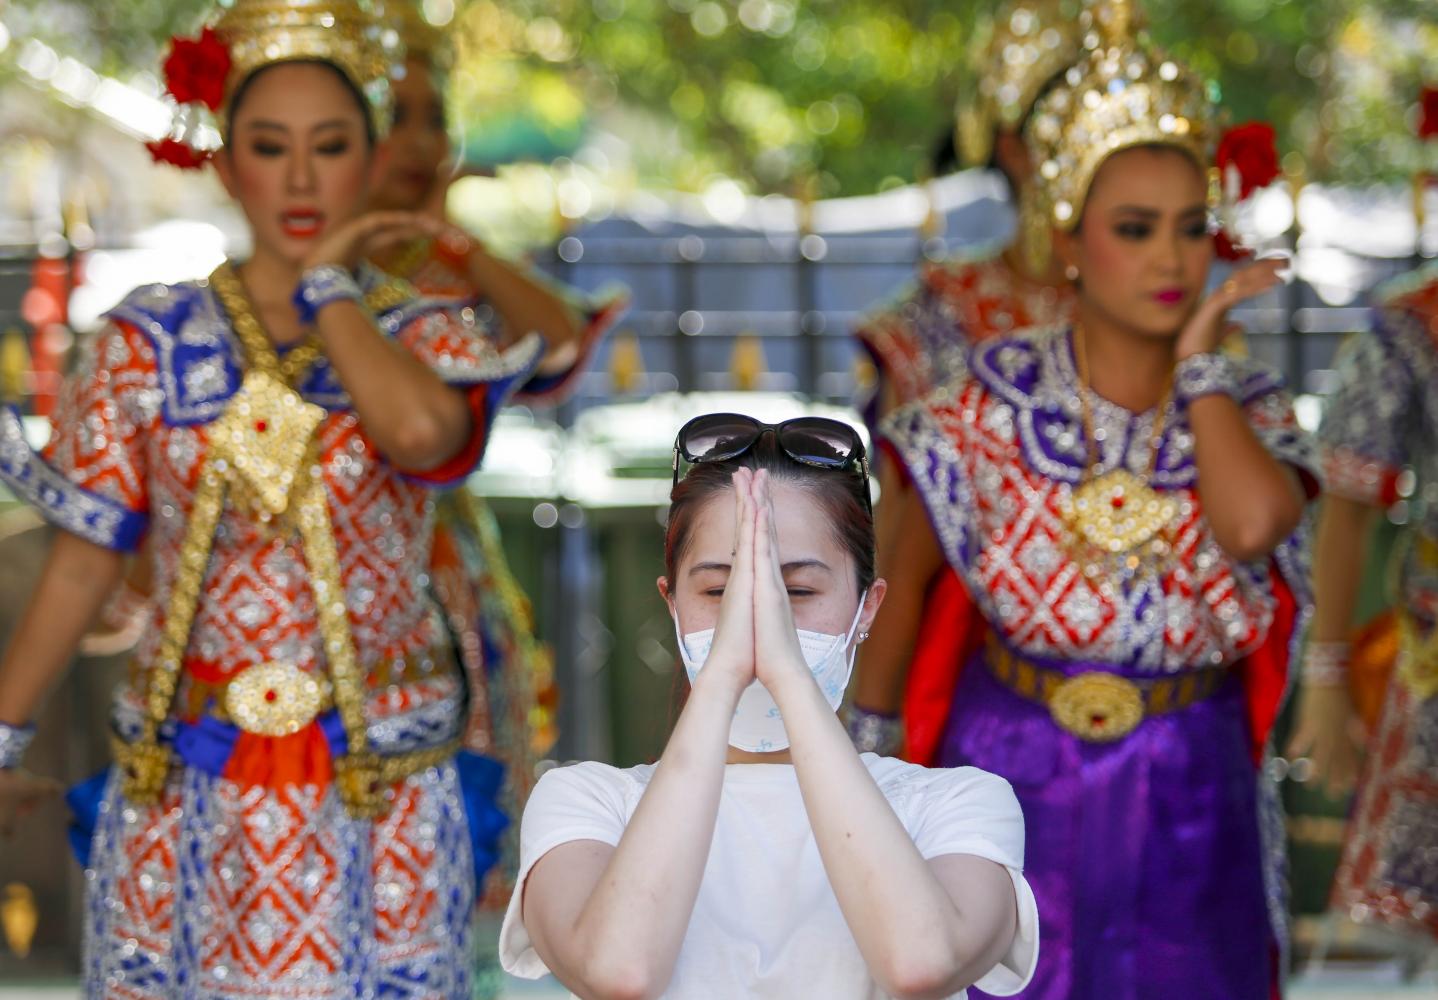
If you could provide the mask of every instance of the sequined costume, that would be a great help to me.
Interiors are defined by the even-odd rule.
[[[1029,328],[1051,326],[1071,319],[1074,299],[1071,287],[1046,284],[1018,271],[1000,245],[921,264],[916,283],[862,319],[853,334],[874,365],[875,381],[860,408],[872,438],[877,439],[881,418],[898,407],[909,404],[964,373],[969,348],[977,342]],[[965,167],[990,166],[997,131],[1019,130],[1045,86],[1079,56],[1078,6],[1066,0],[1010,0],[978,23],[970,61],[975,78],[963,92],[970,97],[956,112],[957,153]],[[963,657],[959,634],[949,627],[966,605],[961,581],[948,571],[929,588],[915,645],[917,661],[947,663]],[[1020,232],[1046,225],[1030,192],[1019,199]]]
[[[1400,543],[1394,599],[1401,638],[1397,660],[1371,742],[1336,881],[1333,902],[1352,919],[1438,936],[1438,637],[1438,438],[1438,267],[1431,265],[1386,286],[1376,295],[1372,329],[1349,346],[1339,363],[1341,382],[1330,402],[1321,433],[1327,489],[1339,496],[1385,508],[1400,499],[1399,484],[1406,469],[1414,478],[1409,491],[1406,536]]]
[[[1029,833],[1025,865],[1042,913],[1039,968],[1024,996],[1052,1000],[1201,996],[1215,1000],[1266,1000],[1279,989],[1287,949],[1282,824],[1273,787],[1260,765],[1286,687],[1291,640],[1309,605],[1305,533],[1301,528],[1264,559],[1242,562],[1223,550],[1203,510],[1189,402],[1212,392],[1230,396],[1269,455],[1297,472],[1310,498],[1317,493],[1316,460],[1277,372],[1264,365],[1207,351],[1176,365],[1172,388],[1152,411],[1136,415],[1092,391],[1081,330],[1063,325],[980,342],[969,350],[966,373],[890,417],[883,434],[923,501],[948,568],[961,580],[964,604],[944,626],[965,652],[943,660],[926,656],[922,633],[903,708],[909,755],[921,763],[976,766],[1008,778],[1019,797]],[[1038,101],[1025,128],[1037,201],[1053,228],[1074,231],[1098,169],[1118,150],[1155,144],[1179,150],[1201,167],[1212,161],[1215,114],[1204,80],[1151,45],[1127,0],[1098,0],[1084,10],[1087,52]]]
[[[467,747],[502,759],[507,769],[502,798],[507,815],[518,817],[536,780],[537,759],[554,744],[556,695],[551,652],[535,637],[531,604],[507,566],[495,517],[481,498],[462,490],[441,496],[436,505],[437,522],[431,569],[435,593],[443,607],[470,685],[470,721],[464,737]],[[480,316],[482,327],[500,343],[507,336],[500,321],[458,261],[429,241],[414,245],[386,265],[428,295],[461,301]],[[562,371],[533,377],[516,392],[517,401],[553,404],[563,399],[586,369],[601,338],[627,306],[625,295],[616,293],[590,301],[572,289],[555,289],[584,324],[576,359]],[[504,836],[502,861],[495,869],[485,894],[486,907],[499,911],[508,901],[518,863],[517,824]]]
[[[879,381],[878,397],[894,408],[915,401],[962,372],[969,348],[974,342],[1028,328],[1053,325],[1069,318],[1074,298],[1069,288],[1043,285],[1016,273],[1000,253],[986,253],[925,265],[915,287],[903,293],[898,300],[867,317],[854,333],[875,363]]]
[[[234,275],[222,269],[209,281],[139,289],[114,310],[69,380],[43,457],[28,450],[13,411],[0,422],[0,477],[58,526],[116,551],[133,550],[148,533],[157,593],[170,596],[189,579],[200,586],[170,711],[156,734],[169,771],[154,805],[126,797],[121,770],[102,783],[88,861],[85,978],[90,996],[113,998],[203,997],[348,998],[360,995],[429,998],[464,996],[469,973],[468,922],[475,892],[475,836],[497,834],[494,769],[455,760],[464,700],[463,680],[449,655],[440,615],[425,591],[436,488],[461,481],[480,458],[493,412],[531,371],[541,346],[532,339],[501,356],[483,334],[370,269],[360,276],[381,328],[468,396],[476,428],[462,454],[435,472],[408,473],[378,455],[328,362],[319,355],[298,382],[304,402],[322,407],[311,460],[332,525],[340,604],[316,600],[324,555],[301,543],[294,521],[269,514],[233,488],[218,511],[210,559],[196,564],[188,535],[222,431],[254,369],[238,335]],[[347,808],[336,769],[355,756],[335,707],[344,693],[322,625],[338,607],[352,637],[368,742],[391,792],[372,819]],[[117,692],[112,716],[119,754],[142,740],[167,636],[169,605],[159,601],[136,651],[130,682]],[[280,432],[261,417],[252,423],[255,435]]]
[[[1156,460],[1149,445],[1155,414],[1134,414],[1081,387],[1067,327],[986,341],[972,349],[970,375],[893,414],[885,438],[922,495],[947,562],[963,582],[967,605],[951,625],[965,637],[969,656],[915,678],[905,707],[912,736],[933,741],[938,766],[974,765],[1008,778],[1023,804],[1028,834],[1026,869],[1043,913],[1039,972],[1025,997],[1060,998],[1160,996],[1266,997],[1275,971],[1273,946],[1283,918],[1276,857],[1266,853],[1256,754],[1276,713],[1294,622],[1306,598],[1304,555],[1297,539],[1280,547],[1272,561],[1240,564],[1218,547],[1197,496],[1194,438],[1181,405],[1169,403]],[[1134,564],[1107,559],[1078,543],[1063,512],[1085,474],[1089,452],[1077,399],[1089,392],[1098,447],[1096,472],[1125,468],[1138,475],[1154,461],[1152,486],[1176,505],[1174,518]],[[1243,366],[1242,404],[1256,432],[1273,454],[1303,470],[1314,466],[1277,373],[1251,361]]]

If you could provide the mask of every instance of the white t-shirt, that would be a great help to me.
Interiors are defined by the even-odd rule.
[[[868,970],[842,914],[819,855],[793,766],[781,764],[727,765],[711,848],[694,909],[665,998],[672,1000],[823,997],[827,1000],[882,1000],[884,995]],[[990,994],[1011,995],[1022,989],[1032,976],[1038,953],[1037,909],[1032,892],[1022,875],[1024,830],[1020,807],[1006,780],[974,768],[932,769],[865,753],[861,758],[925,859],[952,854],[971,854],[1006,866],[1015,886],[1020,927],[1008,954],[975,985]],[[535,788],[522,817],[520,874],[500,932],[500,956],[504,969],[520,977],[539,978],[549,971],[533,948],[520,911],[526,876],[540,858],[563,843],[589,839],[616,846],[654,771],[653,765],[622,769],[598,763],[582,763],[548,771]]]

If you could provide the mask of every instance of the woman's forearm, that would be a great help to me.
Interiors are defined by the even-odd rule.
[[[0,722],[21,726],[31,722],[45,694],[64,672],[81,640],[121,576],[123,556],[61,530],[55,534],[40,579],[31,600],[0,663]]]
[[[739,692],[726,689],[718,676],[712,682],[701,672],[650,781],[613,854],[571,929],[571,960],[565,964],[599,983],[640,982],[648,985],[647,994],[660,992],[671,978],[696,899],[710,849],[724,776],[728,732]]]
[[[1199,495],[1206,517],[1220,546],[1237,560],[1250,561],[1265,558],[1299,526],[1305,503],[1302,487],[1293,469],[1273,456],[1256,436],[1239,404],[1225,395],[1207,395],[1191,402],[1189,409],[1190,424],[1194,433]]]
[[[1009,945],[1016,927],[1016,904],[992,908],[993,893],[975,892],[972,898],[986,903],[972,906],[956,903],[920,852],[851,745],[839,721],[812,678],[795,672],[772,692],[782,712],[801,791],[824,866],[846,920],[872,974],[886,992],[898,996],[949,996],[973,983],[995,964]],[[1000,900],[1014,897],[1008,874],[995,864],[989,881],[1001,880]]]
[[[561,370],[572,364],[576,358],[577,344],[583,332],[583,322],[559,295],[519,267],[492,255],[481,245],[476,244],[466,258],[471,279],[499,315],[510,336],[517,339],[532,331],[537,332],[544,338],[548,349],[539,370],[546,372]]]
[[[390,462],[407,470],[421,472],[436,468],[462,450],[472,430],[472,419],[464,394],[452,388],[402,346],[381,335],[366,312],[355,302],[340,299],[319,310],[316,324],[327,355],[349,396],[367,434]]]
[[[1353,624],[1370,536],[1378,511],[1368,504],[1326,493],[1321,500],[1315,541],[1313,570],[1315,607],[1311,635],[1315,642],[1341,642],[1349,639]]]

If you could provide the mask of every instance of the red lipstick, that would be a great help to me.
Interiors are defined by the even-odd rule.
[[[325,219],[323,213],[313,209],[294,209],[286,212],[280,218],[282,232],[289,238],[298,239],[311,239],[319,235],[323,227]]]
[[[1187,296],[1186,290],[1180,287],[1173,287],[1160,290],[1153,295],[1154,300],[1161,304],[1166,305],[1175,305],[1183,301]]]

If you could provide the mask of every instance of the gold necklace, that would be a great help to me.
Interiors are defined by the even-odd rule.
[[[321,342],[313,332],[281,358],[263,328],[239,277],[227,260],[212,273],[209,280],[222,304],[252,368],[262,370],[277,376],[287,385],[295,387],[321,353]]]
[[[1091,385],[1083,326],[1075,325],[1073,335],[1074,356],[1079,380],[1079,397],[1087,450],[1083,480],[1060,503],[1061,514],[1073,535],[1108,558],[1120,560],[1130,570],[1139,568],[1145,554],[1161,557],[1168,552],[1162,532],[1177,515],[1179,506],[1173,498],[1160,494],[1149,485],[1156,469],[1172,387],[1170,378],[1155,412],[1148,469],[1143,475],[1136,475],[1120,465],[1102,475],[1094,476],[1099,449],[1089,395]]]

